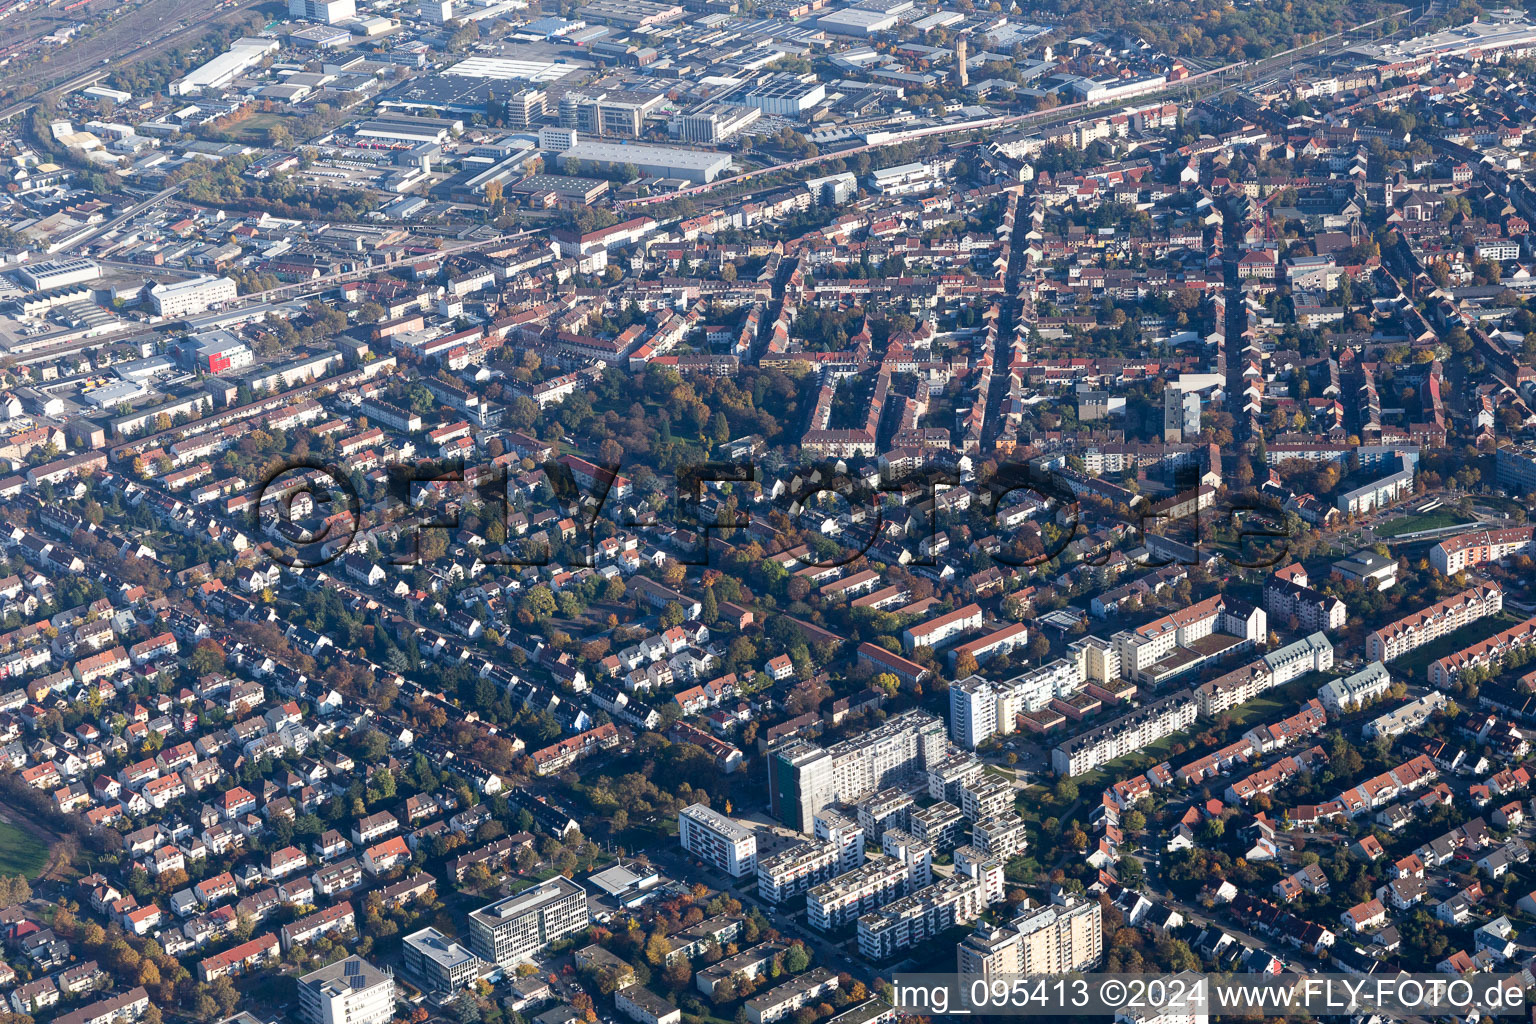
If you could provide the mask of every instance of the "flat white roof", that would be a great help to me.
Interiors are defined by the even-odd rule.
[[[526,80],[540,82],[556,81],[580,69],[578,65],[552,61],[543,61],[491,56],[478,56],[468,58],[445,70],[444,74],[464,77],[501,80]]]
[[[824,24],[878,30],[895,25],[898,20],[896,15],[883,12],[850,8],[821,15],[817,20],[819,24]]]
[[[732,157],[726,153],[649,145],[609,143],[583,140],[560,155],[565,159],[590,160],[607,162],[628,163],[708,170],[729,166]]]

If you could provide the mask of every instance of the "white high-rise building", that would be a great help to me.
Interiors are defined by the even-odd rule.
[[[333,25],[356,17],[355,0],[288,0],[288,8],[290,17],[320,22],[327,25]]]
[[[914,710],[895,715],[874,729],[825,749],[803,741],[793,741],[772,750],[769,772],[770,806],[776,818],[802,831],[811,832],[815,814],[835,801],[850,803],[887,786],[909,781],[943,758],[947,748],[946,732],[943,722],[930,714]]]
[[[757,870],[756,837],[752,831],[722,814],[700,803],[684,808],[679,814],[679,841],[683,848],[712,866],[736,878],[754,874]]]
[[[1039,974],[1060,974],[1091,969],[1100,963],[1103,953],[1102,909],[1098,901],[1064,893],[1054,903],[1022,912],[1008,927],[977,931],[960,943],[957,949],[957,970],[962,975],[988,978],[1000,975]]]
[[[950,686],[950,735],[956,744],[973,749],[994,735],[1008,735],[1014,732],[1018,716],[1044,708],[1054,698],[1066,698],[1077,692],[1085,680],[1086,660],[1075,657],[1059,659],[1026,671],[1006,680],[994,682],[974,675],[958,681]]]
[[[309,1024],[386,1024],[394,1015],[395,988],[393,974],[381,969],[354,955],[301,977],[298,982],[300,1013]]]
[[[968,749],[974,749],[998,732],[998,697],[996,688],[992,682],[978,675],[972,675],[952,683],[949,689],[950,717],[950,736],[955,743]]]
[[[586,927],[589,921],[585,889],[560,875],[470,913],[470,949],[482,959],[505,968],[527,961],[544,947]]]

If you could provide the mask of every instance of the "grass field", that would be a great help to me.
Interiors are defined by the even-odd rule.
[[[292,116],[274,113],[259,112],[246,117],[228,129],[228,133],[234,141],[246,143],[265,143],[268,139],[268,130],[276,125],[297,125],[298,119]]]
[[[43,869],[48,862],[49,852],[47,844],[11,821],[0,819],[0,874],[9,875],[20,874],[29,879],[34,879]]]
[[[1379,537],[1394,537],[1406,534],[1458,525],[1468,518],[1450,509],[1440,509],[1426,514],[1406,516],[1391,520],[1373,528],[1373,533]]]

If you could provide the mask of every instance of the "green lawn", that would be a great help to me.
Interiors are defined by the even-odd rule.
[[[0,875],[22,875],[30,880],[36,877],[48,863],[49,851],[47,844],[10,821],[0,820]]]
[[[1438,509],[1429,513],[1406,516],[1391,520],[1373,528],[1373,533],[1379,537],[1390,537],[1462,524],[1466,518],[1452,509]]]

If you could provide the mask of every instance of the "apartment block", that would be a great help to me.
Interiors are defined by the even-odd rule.
[[[900,829],[886,830],[882,837],[881,848],[885,856],[902,862],[907,868],[909,888],[915,889],[930,884],[932,880],[932,848],[926,841]]]
[[[1022,818],[1012,810],[1002,815],[975,820],[971,827],[970,845],[990,855],[1006,859],[1023,854],[1027,849],[1027,828]]]
[[[773,961],[785,952],[787,944],[780,942],[762,942],[695,973],[695,986],[707,997],[712,997],[717,986],[725,981],[739,976],[756,981],[768,975]]]
[[[1021,912],[1007,927],[975,932],[960,944],[957,951],[957,970],[961,975],[985,977],[1031,973],[1059,974],[1092,969],[1099,964],[1103,954],[1102,909],[1098,901],[1063,893],[1056,902]]]
[[[1264,611],[1238,599],[1219,594],[1189,607],[1136,628],[1117,632],[1113,639],[1119,653],[1122,671],[1126,677],[1153,684],[1193,670],[1210,659],[1262,642],[1267,636],[1267,619]]]
[[[749,829],[703,804],[695,803],[679,812],[679,843],[686,851],[734,878],[740,878],[755,874],[757,867],[757,842],[755,834]]]
[[[878,843],[887,828],[907,828],[908,817],[915,803],[911,795],[900,789],[889,788],[865,797],[856,803],[853,809],[868,843]]]
[[[883,859],[867,863],[854,871],[844,874],[811,889],[807,895],[807,922],[820,931],[832,931],[852,923],[862,914],[903,896],[909,891],[909,868],[904,862],[894,859]]]
[[[817,814],[814,821],[814,834],[816,838],[832,845],[837,851],[842,871],[851,870],[863,864],[867,835],[860,822],[853,817],[840,811],[828,809]]]
[[[963,816],[973,821],[996,816],[1013,809],[1015,790],[1011,784],[995,777],[984,777],[961,789],[960,808]]]
[[[1412,613],[1369,633],[1366,638],[1366,656],[1372,660],[1387,663],[1481,618],[1499,613],[1503,607],[1503,588],[1493,581],[1476,585]]]
[[[760,898],[778,904],[808,891],[813,887],[820,885],[845,872],[840,851],[830,842],[811,841],[786,849],[759,861],[757,869],[758,891]]]
[[[1068,777],[1078,775],[1140,749],[1168,735],[1188,728],[1196,721],[1200,705],[1191,690],[1180,690],[1147,704],[1077,737],[1067,740],[1052,750],[1052,766],[1057,773]]]
[[[858,921],[858,942],[861,955],[876,962],[888,959],[938,935],[948,928],[973,921],[987,908],[985,887],[970,877],[952,877],[921,889],[908,896],[861,916]]]
[[[928,842],[936,852],[941,854],[950,850],[962,842],[965,819],[959,807],[944,801],[940,801],[925,808],[914,810],[909,814],[909,831]]]
[[[1431,685],[1438,688],[1448,687],[1459,674],[1469,669],[1498,664],[1510,653],[1536,645],[1536,615],[1483,640],[1436,661],[1429,666],[1428,678]]]
[[[1364,668],[1346,677],[1331,680],[1321,686],[1317,692],[1318,698],[1327,710],[1337,713],[1353,710],[1366,703],[1378,699],[1390,689],[1392,682],[1389,672],[1381,662],[1373,661]]]
[[[969,749],[974,749],[995,735],[1007,735],[1014,732],[1018,715],[1045,708],[1052,699],[1064,699],[1076,693],[1086,680],[1086,664],[1074,659],[1063,658],[1002,681],[992,681],[976,674],[952,683],[949,691],[950,711],[950,734],[955,743]]]
[[[1476,531],[1444,539],[1430,548],[1429,557],[1430,566],[1446,576],[1489,563],[1496,563],[1520,554],[1532,554],[1536,528],[1527,525],[1497,530]]]
[[[960,788],[979,778],[983,771],[983,764],[977,757],[969,753],[957,753],[928,768],[928,794],[930,798],[958,804],[960,800]]]
[[[816,967],[744,1003],[743,1010],[749,1024],[772,1024],[791,1015],[800,1008],[837,989],[839,983],[837,975],[825,968]]]
[[[770,757],[770,809],[779,820],[808,833],[812,830],[815,814],[834,802],[853,803],[885,787],[905,783],[942,759],[947,751],[946,727],[941,720],[925,712],[913,710],[892,716],[877,727],[825,749],[797,739],[774,749]]]

